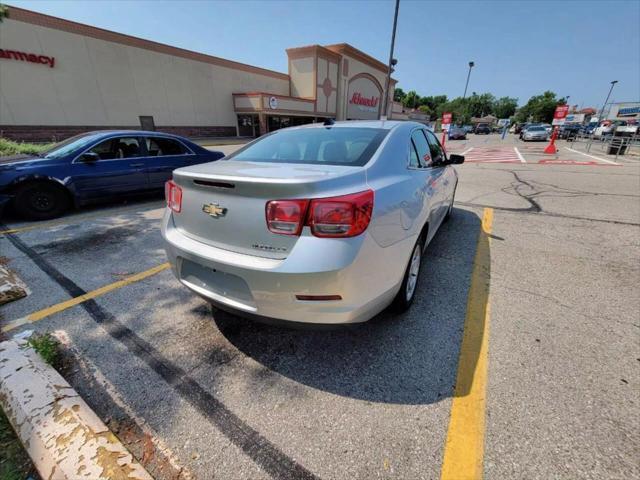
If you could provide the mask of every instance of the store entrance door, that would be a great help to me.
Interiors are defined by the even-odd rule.
[[[258,115],[238,115],[238,132],[239,136],[244,137],[257,137],[260,135],[259,128],[259,120]]]

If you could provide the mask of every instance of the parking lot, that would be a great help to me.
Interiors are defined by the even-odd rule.
[[[7,337],[25,330],[57,332],[79,360],[69,381],[105,421],[129,422],[152,437],[180,475],[195,478],[435,479],[468,477],[480,468],[486,478],[637,478],[640,474],[640,341],[640,161],[638,156],[612,158],[590,154],[561,141],[557,155],[543,155],[543,143],[526,143],[493,135],[447,142],[448,151],[466,154],[467,162],[457,168],[460,175],[453,218],[436,235],[424,259],[419,295],[410,311],[400,316],[385,311],[367,324],[328,330],[287,328],[254,323],[217,311],[178,283],[168,268],[158,227],[165,201],[157,197],[81,210],[54,221],[27,224],[10,218],[0,227],[0,254],[32,291],[28,297],[1,307],[0,326]],[[162,468],[151,473],[163,479]]]

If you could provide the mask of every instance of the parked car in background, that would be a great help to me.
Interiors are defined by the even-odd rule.
[[[618,127],[626,127],[628,124],[628,122],[623,120],[614,120],[616,121],[605,120],[598,126],[594,129],[593,134],[595,138],[605,137],[614,134]]]
[[[464,129],[466,133],[472,133],[474,128],[473,127],[472,125],[464,125],[462,128]]]
[[[481,123],[475,127],[474,133],[477,134],[490,134],[491,132],[491,128],[489,124]]]
[[[593,134],[594,130],[597,128],[598,124],[597,122],[592,122],[585,126],[583,130],[583,133],[588,135]]]
[[[559,127],[558,137],[562,139],[568,139],[575,138],[578,134],[583,132],[583,126],[580,124],[566,124]]]
[[[535,126],[539,126],[542,124],[536,123],[524,123],[521,130],[519,133],[519,138],[522,139],[525,132],[528,128]]]
[[[449,130],[448,137],[449,139],[454,140],[464,140],[468,137],[466,137],[467,132],[466,131],[463,127],[455,126],[451,126]]]
[[[523,141],[543,141],[548,140],[549,136],[548,132],[544,126],[538,125],[540,126],[532,126],[523,131],[522,138]]]
[[[446,154],[435,135],[421,124],[407,121],[352,121],[287,128],[262,137],[218,162],[178,169],[167,186],[167,207],[161,228],[173,273],[183,285],[219,308],[251,317],[323,324],[355,323],[366,321],[392,303],[399,311],[409,308],[418,292],[422,254],[444,220],[451,215],[458,177],[452,165],[464,162],[464,156]]]
[[[20,215],[31,219],[40,220],[57,217],[70,208],[100,201],[120,199],[127,196],[162,190],[166,181],[171,179],[173,170],[177,168],[217,160],[224,156],[223,152],[210,151],[182,137],[151,131],[124,131],[99,131],[80,134],[55,145],[50,149],[36,156],[16,156],[0,158],[0,195],[10,199],[9,205]]]
[[[549,135],[551,134],[553,129],[552,125],[548,124],[541,124],[546,130]]]

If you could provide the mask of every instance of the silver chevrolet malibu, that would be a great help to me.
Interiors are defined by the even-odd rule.
[[[161,228],[172,270],[181,283],[219,308],[245,316],[321,324],[353,323],[366,321],[392,303],[399,311],[409,308],[416,294],[423,252],[441,224],[451,215],[458,176],[452,165],[463,163],[464,156],[447,155],[434,134],[419,123],[387,121],[328,122],[284,129],[259,138],[221,160],[175,170],[166,187],[167,207]]]

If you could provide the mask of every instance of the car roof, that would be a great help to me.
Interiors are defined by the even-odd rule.
[[[93,131],[83,132],[87,135],[98,135],[102,136],[121,135],[133,135],[138,136],[142,135],[147,136],[162,136],[183,139],[184,137],[168,133],[155,131],[137,130],[96,130],[98,131]]]
[[[410,124],[423,126],[425,125],[417,122],[412,122],[393,120],[350,120],[346,121],[337,121],[330,125],[326,125],[323,123],[316,123],[286,128],[290,129],[320,128],[329,126],[333,128],[372,128],[390,130],[402,125]]]

